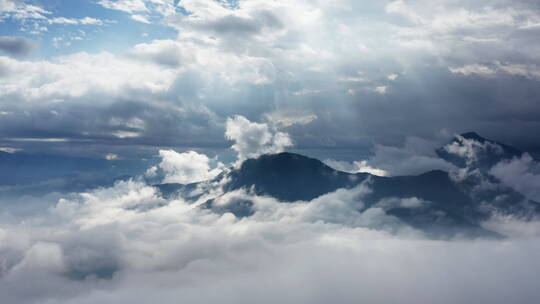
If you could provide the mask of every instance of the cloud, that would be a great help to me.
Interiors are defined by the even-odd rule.
[[[123,11],[131,13],[132,12],[141,11],[145,11],[147,10],[146,5],[144,0],[100,0],[98,3],[106,8]]]
[[[164,173],[163,183],[177,183],[186,184],[208,180],[214,177],[220,173],[223,166],[221,163],[217,163],[216,167],[212,168],[211,165],[212,160],[205,155],[192,151],[181,153],[176,152],[172,150],[160,150],[159,153],[161,160],[158,166]],[[155,169],[152,167],[148,173],[150,176],[155,175]]]
[[[508,160],[501,161],[491,168],[489,172],[500,180],[504,184],[514,189],[523,194],[530,199],[540,202],[540,164],[532,158],[529,154],[526,153],[519,158],[515,158]]]
[[[187,54],[182,54],[186,52],[185,51],[180,44],[174,41],[170,40],[158,40],[148,44],[144,44],[146,43],[135,45],[133,49],[130,53],[133,56],[144,60],[144,59],[153,61],[159,64],[173,67],[178,66],[182,63],[182,57],[187,57],[191,59],[193,55]]]
[[[448,171],[452,170],[454,166],[437,156],[435,152],[439,143],[436,141],[430,141],[416,137],[407,137],[402,146],[389,146],[380,144],[376,144],[373,150],[373,155],[365,160],[350,163],[328,160],[327,164],[339,170],[343,170],[349,172],[366,172],[381,176],[414,175],[420,174],[432,170],[443,170]]]
[[[331,159],[325,159],[324,163],[333,168],[342,171],[352,173],[358,173],[363,172],[368,173],[379,176],[386,176],[389,174],[384,170],[380,169],[369,166],[367,160],[349,162],[343,161],[339,161]]]
[[[274,112],[265,114],[265,117],[274,125],[279,128],[284,128],[289,127],[295,125],[304,125],[308,124],[317,119],[317,115],[314,114],[300,113],[281,111]]]
[[[25,1],[0,0],[0,20],[8,18],[13,18],[18,20],[33,19],[47,19],[46,15],[52,14],[48,11],[39,6],[25,3]]]
[[[110,160],[115,160],[119,158],[120,157],[116,154],[112,153],[109,153],[105,155],[105,159]]]
[[[466,76],[475,75],[486,77],[494,77],[498,73],[506,73],[515,76],[520,76],[525,77],[531,79],[540,79],[540,69],[536,65],[528,64],[503,64],[499,62],[496,62],[492,65],[486,65],[474,64],[462,66],[463,67],[450,68],[451,73],[460,73]]]
[[[267,124],[252,122],[242,116],[238,115],[227,119],[225,135],[226,138],[235,142],[231,148],[237,152],[238,160],[242,161],[248,158],[255,157],[262,154],[282,152],[284,149],[293,145],[292,141],[288,134],[271,129]]]
[[[123,91],[126,86],[135,87],[156,92],[167,89],[172,83],[171,79],[165,80],[172,72],[147,64],[138,64],[129,60],[118,58],[107,52],[98,54],[78,53],[58,58],[54,61],[41,61],[29,62],[0,57],[0,63],[5,69],[5,73],[11,76],[6,83],[1,84],[4,89],[0,97],[13,94],[18,95],[29,101],[35,98],[40,99],[63,99],[80,97],[89,94],[90,90],[112,96]],[[143,73],[145,77],[143,82]]]
[[[21,149],[9,147],[0,147],[0,152],[4,152],[12,154],[17,152],[18,151],[22,150]]]
[[[125,12],[129,17],[139,15],[152,22],[178,31],[167,36],[150,36],[144,44],[138,41],[116,53],[77,53],[28,62],[1,60],[0,69],[4,85],[0,88],[3,111],[14,112],[13,119],[3,120],[1,128],[12,133],[64,133],[69,129],[75,144],[92,139],[99,146],[101,138],[117,138],[117,142],[107,139],[107,144],[123,150],[127,144],[153,144],[164,147],[185,145],[197,148],[224,147],[228,144],[221,135],[228,117],[238,114],[253,119],[273,120],[293,138],[298,149],[325,150],[324,158],[342,159],[337,149],[347,149],[347,157],[369,150],[377,143],[387,146],[400,146],[408,135],[432,140],[442,128],[455,133],[472,130],[526,149],[537,149],[537,140],[527,130],[538,128],[538,106],[530,96],[540,93],[537,74],[537,37],[535,27],[540,13],[532,1],[522,1],[518,3],[501,0],[494,5],[488,1],[413,1],[374,2],[364,7],[356,1],[323,2],[253,0],[230,3],[211,1],[111,1],[100,1],[104,7]],[[111,108],[142,118],[146,124],[145,132],[130,130],[110,130],[108,124]],[[68,113],[75,113],[81,122],[75,123],[70,115],[61,115],[39,127],[31,121],[45,121],[51,110],[59,112],[61,106]],[[143,114],[129,113],[129,107],[137,107]],[[273,113],[283,113],[270,119],[265,116]],[[47,19],[61,18],[47,15]],[[97,131],[87,130],[93,125]]]
[[[37,50],[38,46],[37,42],[23,37],[0,36],[0,50],[10,55],[15,56],[24,56],[28,55]]]
[[[500,234],[512,237],[538,237],[540,233],[540,222],[537,220],[529,221],[525,222],[518,219],[511,215],[506,215],[496,214],[486,221],[482,223],[482,227],[500,233]]]
[[[171,0],[101,0],[97,3],[107,9],[116,10],[131,14],[131,19],[147,24],[153,23],[152,17],[157,17],[154,19],[160,20],[176,14],[176,6],[175,1]]]
[[[46,21],[50,24],[58,24],[79,25],[99,25],[97,26],[103,25],[107,23],[108,23],[112,22],[108,20],[102,20],[90,17],[86,17],[78,19],[62,17],[57,17],[53,18],[50,18]]]
[[[96,189],[62,198],[46,211],[17,216],[1,213],[0,246],[0,289],[4,300],[13,303],[34,303],[38,301],[52,303],[146,303],[151,300],[161,303],[212,303],[244,303],[256,301],[264,303],[329,303],[356,303],[360,300],[372,303],[384,303],[390,300],[408,303],[432,303],[434,298],[441,303],[471,302],[480,303],[506,303],[508,296],[521,303],[535,303],[538,296],[534,278],[540,267],[533,254],[540,249],[540,241],[537,237],[519,238],[523,235],[514,231],[516,237],[505,240],[470,240],[436,241],[426,239],[415,230],[406,228],[394,218],[384,214],[384,205],[395,204],[413,208],[425,203],[414,198],[389,200],[374,208],[363,210],[362,197],[371,191],[366,183],[350,190],[343,189],[322,196],[310,202],[282,203],[267,197],[257,197],[241,191],[229,195],[253,200],[256,212],[252,217],[240,219],[229,213],[218,214],[193,206],[179,198],[167,201],[157,196],[156,189],[136,180],[117,182],[113,187]],[[213,292],[207,292],[210,284]]]
[[[151,22],[144,16],[135,14],[134,16],[133,14],[131,18],[136,21],[143,23],[150,24]]]

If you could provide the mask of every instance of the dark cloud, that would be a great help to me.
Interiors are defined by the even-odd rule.
[[[282,126],[290,135],[298,149],[325,151],[321,158],[338,158],[337,150],[349,150],[348,155],[364,153],[378,144],[394,146],[404,145],[407,135],[439,141],[441,131],[451,134],[474,130],[484,135],[534,152],[539,149],[537,135],[528,130],[539,128],[540,110],[536,102],[539,78],[535,21],[540,13],[534,2],[509,3],[502,1],[474,3],[463,1],[431,1],[376,3],[368,5],[345,1],[339,5],[313,4],[282,1],[270,3],[247,4],[231,7],[211,2],[188,1],[181,4],[189,14],[177,13],[164,19],[164,23],[180,30],[177,37],[137,44],[122,54],[78,54],[32,63],[4,59],[0,64],[0,70],[6,81],[1,99],[3,145],[15,137],[70,138],[72,149],[77,143],[89,141],[121,149],[130,145],[135,149],[145,146],[190,146],[202,148],[224,148],[228,144],[222,136],[227,118],[239,114],[253,121],[261,121],[271,113],[301,113],[318,118],[307,124]]]
[[[28,55],[35,51],[39,47],[36,41],[24,37],[4,36],[0,36],[0,50],[10,55],[19,57]]]

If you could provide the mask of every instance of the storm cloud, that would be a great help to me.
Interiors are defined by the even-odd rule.
[[[534,97],[539,94],[537,26],[540,14],[534,2],[482,1],[472,4],[465,1],[401,1],[362,3],[350,1],[308,3],[299,1],[240,1],[235,4],[190,0],[179,3],[143,1],[136,2],[100,1],[105,8],[119,10],[127,14],[141,14],[179,32],[174,36],[134,43],[120,52],[77,52],[31,61],[0,57],[1,82],[2,146],[33,150],[37,149],[23,138],[65,138],[73,148],[89,141],[94,144],[93,154],[114,153],[122,156],[129,152],[128,145],[147,156],[158,151],[154,146],[169,147],[227,148],[229,142],[221,135],[226,128],[227,118],[239,114],[251,121],[261,121],[275,113],[300,113],[305,117],[318,117],[310,123],[285,126],[299,150],[326,150],[324,158],[338,158],[335,149],[348,149],[349,160],[379,145],[399,146],[405,144],[407,135],[436,141],[442,132],[453,134],[472,130],[528,150],[537,151],[538,137],[529,130],[538,128],[539,107]],[[56,151],[63,151],[61,143],[40,145]]]

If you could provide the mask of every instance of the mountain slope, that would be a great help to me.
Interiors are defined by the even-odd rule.
[[[326,165],[320,161],[315,159],[292,153],[283,152],[283,153],[263,155],[256,159],[248,159],[241,164],[240,168],[231,172],[227,177],[231,180],[223,187],[226,192],[243,188],[248,189],[253,188],[254,193],[260,195],[269,195],[279,200],[291,202],[300,200],[307,201],[311,200],[319,196],[336,190],[342,188],[351,188],[367,178],[370,175],[366,173],[358,174],[352,174],[335,170]]]

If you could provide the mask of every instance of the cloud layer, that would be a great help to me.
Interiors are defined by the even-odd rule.
[[[234,303],[263,302],[356,303],[360,300],[372,303],[454,303],[458,302],[505,303],[510,298],[521,303],[535,303],[539,295],[535,284],[540,265],[531,253],[540,250],[538,237],[509,239],[504,241],[476,240],[435,241],[424,239],[421,233],[403,225],[383,211],[385,205],[398,203],[413,209],[422,203],[418,200],[388,201],[360,213],[357,198],[370,191],[366,185],[325,195],[309,203],[284,204],[267,197],[255,197],[242,191],[228,194],[219,203],[241,197],[253,200],[256,212],[251,218],[237,219],[231,213],[219,214],[197,208],[179,199],[167,201],[157,195],[156,190],[139,181],[118,182],[114,187],[97,189],[61,199],[46,211],[19,218],[4,212],[1,216],[0,243],[0,290],[5,301],[15,303],[146,303],[151,300],[160,303]]]
[[[192,0],[182,1],[101,1],[94,3],[103,9],[173,30],[172,35],[155,37],[151,35],[128,44],[121,51],[104,48],[99,52],[82,49],[32,61],[0,57],[2,130],[1,147],[38,149],[20,138],[64,138],[73,147],[91,141],[98,150],[106,147],[122,157],[128,145],[147,155],[162,147],[226,148],[229,144],[221,135],[227,126],[227,118],[237,114],[253,122],[274,118],[294,140],[298,149],[326,149],[325,158],[338,158],[335,149],[348,149],[351,155],[378,145],[393,146],[406,144],[406,136],[436,139],[442,130],[458,133],[471,130],[531,150],[538,149],[538,137],[527,130],[538,128],[539,109],[534,97],[538,94],[538,28],[540,13],[534,1],[478,1],[473,4],[466,1],[395,1],[360,4],[356,1],[248,1],[228,2]],[[22,18],[46,26],[100,24],[114,28],[115,24],[97,16],[83,18],[63,17],[34,5],[3,0],[4,18]],[[310,123],[288,124],[290,112]],[[65,145],[49,143],[46,149],[65,150]],[[104,151],[87,151],[96,155]]]

